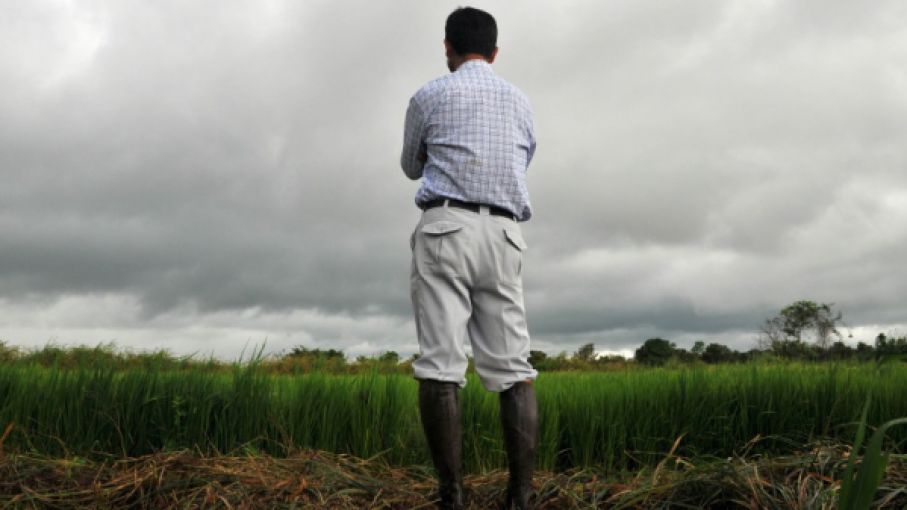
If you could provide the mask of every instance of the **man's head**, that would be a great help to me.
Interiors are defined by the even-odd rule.
[[[495,20],[488,12],[469,7],[457,9],[448,16],[445,26],[445,44],[449,69],[453,71],[466,60],[481,58],[489,62],[493,62],[497,53],[496,41],[497,37],[497,28]]]

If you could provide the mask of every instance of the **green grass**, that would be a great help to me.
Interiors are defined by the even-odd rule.
[[[244,450],[280,456],[303,447],[369,458],[377,455],[396,465],[429,464],[417,412],[417,383],[410,376],[394,374],[329,375],[325,374],[271,375],[252,364],[234,366],[232,371],[183,370],[97,367],[48,368],[37,364],[0,364],[0,432],[15,423],[0,449],[54,456],[111,454],[129,456],[186,448],[212,453]],[[537,382],[541,421],[540,468],[562,470],[579,466],[610,472],[657,465],[680,437],[676,455],[686,458],[727,458],[749,447],[755,452],[789,453],[821,437],[852,441],[867,396],[872,396],[867,421],[872,426],[907,415],[907,365],[894,363],[879,367],[868,364],[819,364],[731,365],[586,373],[543,373]],[[481,472],[505,466],[496,395],[484,391],[472,374],[462,396],[467,469]],[[889,450],[902,453],[907,427],[889,429]]]

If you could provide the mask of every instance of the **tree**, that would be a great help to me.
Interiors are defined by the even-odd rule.
[[[832,359],[839,360],[844,360],[853,357],[855,349],[847,345],[841,341],[835,341],[830,347],[827,352],[828,356]]]
[[[701,357],[703,354],[705,349],[705,345],[703,341],[696,341],[691,349],[691,353],[697,356]]]
[[[780,341],[772,344],[771,349],[772,353],[781,358],[787,359],[806,360],[813,361],[821,359],[825,351],[817,345],[811,344],[794,339],[792,340]]]
[[[535,350],[530,350],[528,361],[533,367],[537,369],[547,358],[547,354],[543,351]]]
[[[636,361],[643,364],[657,366],[665,363],[674,355],[676,348],[675,344],[666,340],[659,338],[653,338],[645,341],[643,345],[635,351],[635,357]]]
[[[327,359],[344,359],[344,354],[342,350],[329,349],[325,350],[317,348],[311,349],[304,347],[306,346],[298,345],[300,346],[293,347],[290,352],[285,356],[290,357],[305,357]]]
[[[579,348],[574,354],[573,357],[574,359],[582,361],[590,362],[594,361],[595,357],[595,347],[593,343],[588,343]]]
[[[398,353],[394,351],[386,351],[380,355],[378,359],[382,362],[396,364],[400,362],[400,357]]]
[[[728,347],[724,345],[716,343],[710,343],[704,350],[702,354],[702,360],[706,363],[712,364],[726,362],[734,361],[736,357],[736,353]]]
[[[875,351],[877,357],[898,356],[907,355],[907,337],[893,338],[888,337],[883,333],[881,333],[877,336],[876,341]]]
[[[816,345],[823,349],[827,348],[832,337],[843,338],[836,326],[842,323],[842,312],[832,310],[833,304],[818,304],[812,301],[802,300],[790,305],[781,310],[778,316],[768,319],[762,327],[762,342],[768,347],[775,349],[775,344],[792,342],[799,343],[803,342],[803,335],[810,330],[814,332]]]
[[[858,342],[856,349],[856,354],[857,358],[864,361],[872,358],[874,354],[874,350],[873,346],[867,344],[861,341],[862,342]]]

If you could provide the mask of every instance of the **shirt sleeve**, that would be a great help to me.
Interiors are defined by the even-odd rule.
[[[528,123],[528,134],[529,144],[527,156],[527,169],[535,153],[537,144],[534,126],[532,118],[530,116]]]
[[[424,116],[421,108],[414,98],[410,100],[406,115],[404,129],[403,149],[401,156],[401,166],[405,174],[411,179],[416,180],[422,177],[424,162],[420,156],[424,156],[426,152],[426,147],[423,138],[423,134],[425,122]]]

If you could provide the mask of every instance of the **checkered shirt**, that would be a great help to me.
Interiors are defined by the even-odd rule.
[[[429,82],[412,97],[406,115],[401,166],[410,179],[424,178],[414,200],[420,206],[437,198],[447,198],[501,207],[510,211],[521,221],[529,220],[532,214],[525,176],[536,147],[531,108],[527,98],[521,91],[496,75],[489,64],[482,60],[469,60],[460,65],[455,72]]]

